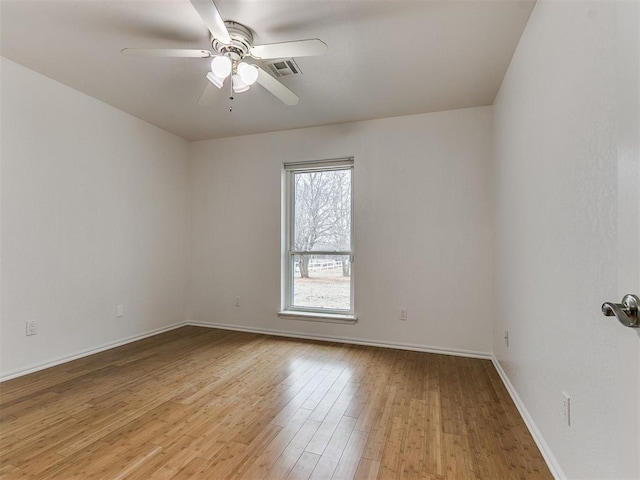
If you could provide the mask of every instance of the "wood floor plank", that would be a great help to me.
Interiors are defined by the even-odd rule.
[[[315,407],[311,416],[310,419],[316,421],[323,421],[338,399],[341,398],[343,392],[350,382],[351,372],[345,368],[326,394],[322,399]]]
[[[469,456],[469,452],[465,449],[463,436],[449,433],[442,433],[443,443],[443,465],[446,478],[458,479],[463,480],[477,478],[471,467],[471,460]]]
[[[129,480],[203,478],[226,480],[289,479],[406,479],[457,480],[548,479],[552,476],[491,361],[391,349],[292,339],[196,327],[184,327],[0,384],[0,479],[63,480],[97,478]]]
[[[248,445],[232,442],[221,442],[220,448],[217,448],[217,454],[207,461],[203,463],[201,457],[196,457],[192,462],[198,463],[192,469],[194,478],[222,478],[230,473],[238,464],[246,455],[248,449]]]
[[[127,480],[146,480],[159,478],[163,476],[168,478],[171,473],[171,469],[167,467],[174,458],[183,456],[181,452],[191,450],[193,439],[186,436],[182,436],[171,439],[165,438],[159,441],[154,442],[157,446],[161,446],[161,450],[158,455],[155,455],[149,458],[143,463],[139,465],[129,473]]]
[[[426,473],[436,473],[427,460],[430,455],[438,455],[440,451],[435,451],[427,446],[428,440],[427,435],[430,425],[427,421],[427,403],[423,400],[412,399],[410,402],[408,425],[404,433],[403,445],[402,450],[403,453],[399,471],[402,478],[411,479],[421,479],[423,471]],[[436,430],[441,425],[434,425]]]
[[[330,479],[333,475],[353,431],[356,421],[354,417],[343,416],[341,419],[328,444],[321,456],[310,478],[313,480],[323,480]]]
[[[389,430],[388,438],[385,444],[383,454],[381,460],[381,465],[380,474],[381,478],[395,478],[400,476],[400,470],[402,459],[403,440],[407,426],[404,419],[396,416],[391,419],[391,424]]]
[[[265,478],[267,473],[278,459],[289,443],[296,435],[308,418],[311,412],[308,410],[300,408],[291,418],[287,424],[269,444],[264,451],[253,463],[243,476],[244,480],[252,480],[261,478]]]
[[[299,430],[293,439],[289,443],[276,462],[273,466],[267,473],[266,477],[279,479],[286,478],[298,461],[304,452],[305,448],[318,428],[319,423],[308,419]]]
[[[430,392],[428,396],[427,407],[426,424],[425,428],[426,434],[426,441],[423,472],[434,475],[443,475],[442,434],[441,407],[440,396],[434,392]]]
[[[220,476],[220,479],[237,479],[241,478],[276,437],[283,428],[268,424],[253,440],[247,444],[247,448],[242,458],[239,458],[236,467],[230,470],[223,475]]]
[[[294,467],[286,478],[286,480],[305,480],[309,479],[320,457],[319,455],[311,453],[304,451],[300,456]]]
[[[388,437],[391,424],[390,418],[392,413],[396,390],[396,386],[392,386],[386,385],[386,399],[381,414],[375,424],[374,428],[368,438],[363,457],[370,460],[378,462],[381,460],[383,451]]]
[[[362,456],[362,452],[367,440],[368,432],[354,429],[342,454],[332,478],[335,480],[345,480],[354,478],[358,465]]]
[[[374,480],[378,477],[378,473],[380,465],[380,462],[372,460],[362,457],[359,464],[354,476],[354,479],[359,480]]]
[[[312,376],[305,376],[295,384],[303,386],[300,390],[272,421],[273,424],[279,426],[285,426],[296,413],[306,402],[309,397],[324,379],[327,376],[328,372],[316,367],[309,370],[310,373],[313,372]],[[311,409],[305,409],[310,412],[311,412]]]
[[[333,436],[345,413],[359,387],[352,384],[347,384],[334,404],[325,417],[313,438],[312,439],[306,449],[308,452],[322,455],[326,447]],[[312,412],[310,419],[315,418]]]

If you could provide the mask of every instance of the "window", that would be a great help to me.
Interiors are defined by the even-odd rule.
[[[316,318],[337,321],[355,321],[353,295],[353,231],[352,212],[353,158],[327,161],[284,164],[283,201],[283,310],[280,315],[307,318]]]

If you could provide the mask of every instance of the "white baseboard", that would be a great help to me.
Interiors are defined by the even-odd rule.
[[[117,347],[178,328],[187,325],[184,321],[156,329],[115,341],[106,343],[99,346],[56,358],[4,373],[0,377],[0,383],[15,378],[39,371],[74,360]]]
[[[494,354],[491,359],[502,381],[510,395],[534,440],[552,474],[556,480],[566,480],[567,478],[561,468],[552,452],[523,403],[500,364]]]
[[[487,352],[483,352],[444,348],[412,344],[407,344],[364,339],[323,335],[305,334],[297,332],[270,329],[249,327],[225,324],[199,322],[187,321],[187,325],[236,331],[269,335],[322,341],[388,348],[450,355],[492,360],[492,354]]]

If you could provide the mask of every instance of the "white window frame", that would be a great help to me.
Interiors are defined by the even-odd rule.
[[[281,309],[279,316],[287,318],[306,320],[345,323],[355,323],[357,319],[354,306],[354,279],[355,275],[354,262],[355,258],[354,245],[354,157],[315,161],[284,163],[282,173],[282,256]],[[297,251],[293,249],[295,232],[294,226],[295,222],[294,183],[295,174],[327,170],[351,170],[351,199],[350,250],[334,251]],[[294,264],[294,256],[301,254],[328,255],[350,255],[350,310],[336,309],[297,306],[293,305],[294,281],[295,277]]]

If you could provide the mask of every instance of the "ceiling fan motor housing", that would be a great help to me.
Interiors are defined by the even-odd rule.
[[[250,50],[253,45],[253,34],[248,28],[243,25],[233,21],[224,21],[232,41],[228,44],[224,44],[215,38],[211,38],[211,44],[214,51],[218,54],[227,56],[234,61],[238,61],[248,55]]]

